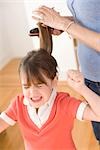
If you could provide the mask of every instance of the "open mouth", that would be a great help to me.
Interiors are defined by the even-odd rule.
[[[35,103],[37,103],[41,101],[42,99],[42,97],[38,97],[40,98],[30,98],[31,101]]]

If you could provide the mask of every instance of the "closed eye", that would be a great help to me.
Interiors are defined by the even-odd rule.
[[[44,84],[37,84],[36,87],[40,88],[44,86]]]
[[[23,86],[24,89],[26,89],[30,88],[30,86]]]
[[[23,88],[26,89],[30,88],[30,85],[26,84],[22,84]]]

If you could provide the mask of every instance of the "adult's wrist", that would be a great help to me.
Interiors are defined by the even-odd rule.
[[[69,32],[69,28],[74,24],[76,23],[74,21],[70,21],[66,27],[65,27],[64,31],[68,33],[69,35],[70,33]]]

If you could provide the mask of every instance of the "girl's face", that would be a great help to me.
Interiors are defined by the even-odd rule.
[[[52,90],[56,85],[57,81],[55,76],[55,78],[56,79],[52,80],[48,78],[45,76],[44,77],[47,84],[41,83],[43,84],[38,84],[38,83],[34,85],[35,84],[28,85],[27,80],[27,79],[24,73],[20,73],[22,88],[24,96],[27,98],[31,106],[32,106],[36,108],[38,108],[42,105],[48,101],[51,94]]]

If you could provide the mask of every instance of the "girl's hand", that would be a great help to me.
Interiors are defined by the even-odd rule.
[[[70,86],[76,91],[81,94],[82,94],[82,90],[84,86],[85,87],[84,81],[84,77],[83,77],[82,73],[76,70],[69,70],[67,74],[67,81]]]

